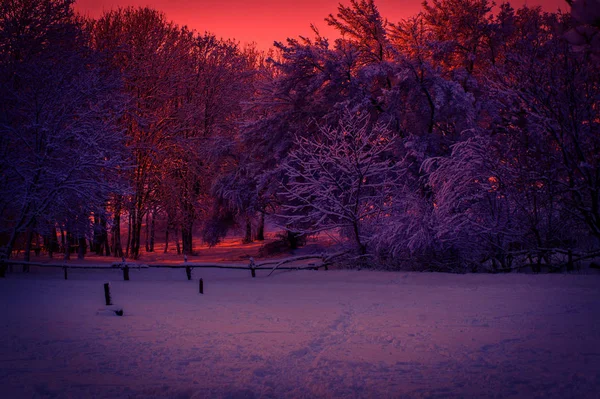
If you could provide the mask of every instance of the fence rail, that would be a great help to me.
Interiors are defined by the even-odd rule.
[[[68,270],[83,270],[87,269],[106,270],[110,270],[119,269],[123,271],[123,280],[129,280],[129,269],[136,269],[162,268],[175,269],[185,269],[188,280],[191,280],[191,271],[196,268],[208,268],[242,270],[250,271],[253,278],[256,277],[256,270],[270,270],[269,276],[276,270],[317,270],[321,268],[327,269],[333,259],[341,255],[343,253],[338,253],[331,255],[307,255],[275,260],[270,260],[256,263],[251,257],[248,264],[233,264],[213,262],[214,263],[202,262],[189,262],[185,261],[180,264],[172,264],[156,263],[148,264],[122,261],[118,262],[103,264],[46,263],[42,262],[33,262],[14,260],[0,260],[0,278],[5,277],[6,271],[8,266],[23,266],[24,270],[28,270],[32,266],[44,268],[62,268],[64,272],[64,280],[68,279]],[[315,260],[318,262],[292,266],[288,264],[307,260]],[[275,265],[272,267],[266,267],[271,265]]]

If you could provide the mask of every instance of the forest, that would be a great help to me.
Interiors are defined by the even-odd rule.
[[[208,245],[217,245],[232,228],[242,230],[246,242],[264,239],[265,220],[287,233],[280,235],[292,249],[309,236],[329,234],[342,241],[352,262],[371,267],[399,270],[476,271],[507,271],[527,264],[537,271],[556,262],[550,257],[560,255],[590,259],[600,255],[600,3],[596,0],[572,0],[570,13],[546,12],[538,7],[515,7],[486,0],[426,0],[419,14],[400,21],[387,21],[374,0],[346,0],[324,20],[339,32],[336,38],[324,38],[315,27],[312,37],[289,38],[265,52],[251,45],[178,26],[157,9],[120,7],[94,20],[75,13],[72,0],[4,0],[0,2],[0,249],[5,259],[21,249],[27,261],[36,250],[68,257],[73,250],[81,259],[88,252],[120,258],[138,259],[144,251],[153,252],[159,227],[167,248],[193,256],[195,235]]]

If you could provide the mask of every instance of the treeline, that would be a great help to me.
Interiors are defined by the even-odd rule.
[[[525,6],[515,11],[508,3],[495,7],[486,0],[436,0],[424,3],[421,14],[395,23],[385,20],[372,0],[352,1],[325,19],[341,36],[332,42],[315,31],[314,38],[289,39],[265,55],[250,47],[176,26],[152,9],[119,9],[90,21],[74,14],[70,0],[19,0],[1,3],[0,208],[3,246],[9,256],[19,238],[29,247],[34,236],[44,237],[47,249],[55,251],[62,231],[63,248],[73,241],[82,252],[90,238],[95,252],[137,258],[144,226],[152,238],[155,219],[166,221],[167,231],[181,238],[183,253],[193,253],[193,232],[201,230],[204,241],[214,246],[233,225],[243,226],[247,241],[263,237],[265,215],[287,230],[288,241],[333,229],[347,244],[359,262],[386,267],[445,270],[508,270],[523,263],[543,264],[557,251],[594,251],[600,247],[600,7],[592,2],[575,2],[570,14],[552,13]],[[119,232],[124,221],[128,227],[126,240]]]

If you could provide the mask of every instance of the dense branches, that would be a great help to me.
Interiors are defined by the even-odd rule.
[[[367,245],[371,238],[372,232],[365,232],[366,225],[375,224],[387,215],[392,205],[394,193],[398,191],[400,177],[394,165],[394,161],[389,159],[394,143],[389,131],[382,125],[371,126],[366,114],[354,114],[346,109],[336,128],[319,127],[319,135],[315,140],[300,137],[296,139],[294,149],[283,166],[286,176],[283,187],[282,195],[284,199],[282,210],[289,228],[300,233],[311,233],[340,228],[351,237],[359,253],[363,256],[367,251]]]
[[[2,147],[0,215],[2,219],[2,233],[6,233],[6,248],[9,256],[19,233],[35,227],[39,233],[47,233],[46,226],[57,223],[85,234],[87,213],[101,211],[110,193],[118,191],[119,185],[113,174],[127,164],[123,150],[123,137],[116,123],[122,111],[122,102],[110,71],[102,70],[98,56],[86,46],[83,29],[70,12],[70,2],[49,0],[41,2],[24,0],[15,2],[2,2],[2,88],[0,130]]]
[[[329,232],[381,265],[454,271],[477,270],[510,270],[517,262],[550,263],[549,250],[569,251],[598,247],[600,236],[600,31],[598,1],[573,1],[573,14],[545,13],[540,8],[497,6],[486,0],[432,0],[424,3],[422,13],[402,21],[388,22],[372,0],[353,0],[325,18],[340,36],[331,42],[314,29],[314,38],[301,37],[276,44],[269,58],[254,49],[179,27],[150,8],[112,10],[93,22],[73,15],[71,0],[20,0],[0,3],[0,190],[1,243],[10,252],[21,237],[27,246],[35,233],[45,235],[47,247],[55,247],[57,228],[81,249],[92,233],[97,248],[108,245],[107,228],[112,230],[112,254],[121,256],[120,227],[127,225],[126,256],[139,257],[144,230],[147,237],[146,251],[153,251],[155,226],[161,224],[166,234],[165,252],[172,236],[186,255],[194,253],[194,233],[201,229],[206,243],[216,245],[232,226],[243,226],[246,241],[264,238],[264,215],[291,235]]]

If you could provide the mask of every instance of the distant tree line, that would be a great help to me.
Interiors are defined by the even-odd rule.
[[[526,262],[540,266],[556,251],[594,252],[600,248],[600,2],[573,2],[572,13],[549,13],[526,5],[516,10],[507,2],[496,7],[488,0],[431,0],[416,16],[396,22],[386,21],[372,0],[352,0],[325,19],[340,35],[332,42],[314,30],[314,38],[289,39],[266,53],[170,23],[161,12],[147,8],[116,9],[93,21],[74,14],[72,0],[14,0],[0,3],[0,245],[7,257],[20,245],[28,257],[33,248],[45,247],[50,254],[76,247],[81,258],[87,249],[103,255],[139,257],[145,240],[145,251],[154,251],[156,222],[161,221],[168,249],[169,237],[183,253],[194,254],[193,234],[200,232],[205,244],[216,245],[234,225],[243,230],[245,242],[264,239],[265,217],[281,226],[292,246],[299,238],[329,231],[345,243],[356,262],[387,267],[452,271],[507,270]]]

